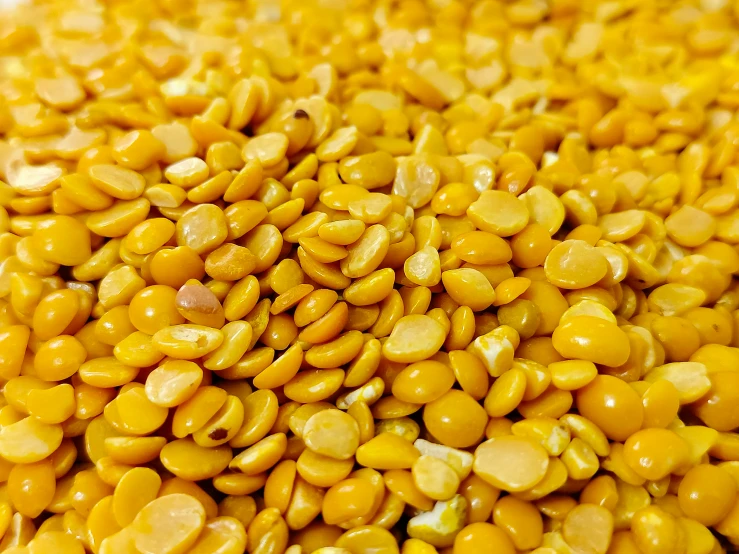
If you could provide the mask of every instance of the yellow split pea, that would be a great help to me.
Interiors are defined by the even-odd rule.
[[[551,0],[358,3],[327,8],[312,2],[244,8],[233,2],[113,2],[99,6],[51,0],[25,3],[3,13],[0,73],[0,413],[0,550],[15,554],[267,554],[553,554],[559,552],[720,554],[739,542],[739,414],[739,290],[734,276],[739,272],[739,73],[730,61],[737,50],[739,6],[736,1],[673,3]]]

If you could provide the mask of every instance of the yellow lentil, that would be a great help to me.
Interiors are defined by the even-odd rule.
[[[739,269],[739,138],[736,51],[738,4],[730,1],[667,3],[481,0],[433,2],[265,3],[121,1],[100,6],[55,0],[23,2],[0,16],[0,470],[0,550],[15,554],[302,554],[475,554],[479,553],[720,554],[739,544],[739,415],[739,295],[734,275]]]

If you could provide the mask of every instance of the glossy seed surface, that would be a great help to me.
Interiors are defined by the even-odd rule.
[[[0,2],[0,481],[0,551],[14,554],[725,554],[739,547],[739,50],[739,1],[638,2],[633,0],[473,0],[328,2],[319,0],[122,0],[98,3],[74,0]]]

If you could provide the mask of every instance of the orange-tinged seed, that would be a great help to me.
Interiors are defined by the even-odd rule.
[[[679,484],[678,493],[679,505],[685,515],[705,525],[714,525],[729,513],[736,497],[736,483],[723,468],[707,464],[699,464],[688,471]]]
[[[610,439],[624,441],[641,428],[643,419],[643,409],[640,397],[627,383],[615,377],[608,375],[599,375],[587,385],[578,391],[576,397],[577,408],[581,415],[597,425]]]
[[[591,362],[583,360],[568,360],[550,364],[548,368],[551,375],[552,383],[558,388],[564,390],[576,390],[582,388],[595,378],[598,372],[596,366]]]
[[[179,438],[183,438],[189,434],[193,433],[202,427],[223,405],[226,401],[228,394],[224,389],[213,386],[205,386],[196,390],[192,397],[181,404],[175,411],[172,426],[173,434]]]
[[[461,268],[459,269],[449,270],[442,273],[442,281],[447,292],[458,304],[468,306],[474,311],[483,311],[495,302],[495,292],[493,287],[483,273],[473,268]]]
[[[672,430],[652,428],[638,431],[629,437],[624,444],[624,458],[629,467],[639,475],[649,480],[656,481],[663,478],[682,466],[688,461],[689,449],[688,443]]]
[[[117,522],[122,528],[133,522],[138,512],[151,501],[157,497],[162,480],[156,472],[148,468],[136,467],[127,472],[121,479],[114,489],[112,509]]]
[[[50,460],[43,460],[28,464],[16,464],[7,477],[7,494],[15,509],[25,516],[35,518],[43,512],[52,501],[56,486],[53,467]]]
[[[431,360],[426,360],[409,365],[395,377],[392,387],[392,392],[395,397],[405,402],[424,404],[433,401],[440,397],[450,389],[454,382],[453,372],[445,365],[439,362]]]
[[[413,464],[420,454],[416,448],[408,441],[392,433],[385,432],[378,435],[358,448],[356,452],[357,463],[364,466],[379,470],[404,469],[411,468]]]
[[[552,336],[553,345],[560,354],[567,358],[586,360],[612,367],[620,366],[627,361],[630,351],[630,345],[627,335],[614,324],[597,317],[583,315],[576,317],[557,327]]]
[[[303,351],[299,344],[295,344],[290,347],[279,357],[255,377],[253,382],[255,387],[261,389],[269,389],[276,388],[289,382],[297,373],[303,360]]]
[[[10,62],[0,114],[0,283],[0,475],[7,497],[0,505],[0,549],[17,554],[249,553],[382,554],[560,552],[716,554],[739,540],[738,466],[739,292],[732,276],[739,268],[737,80],[729,65],[737,2],[703,2],[660,12],[647,5],[603,1],[591,10],[571,2],[456,3],[402,2],[387,14],[364,4],[324,14],[309,5],[288,25],[260,7],[252,30],[259,52],[228,50],[242,21],[221,4],[166,1],[154,10],[16,8],[1,42]],[[669,70],[652,63],[664,53],[620,37],[660,35],[656,28],[688,29],[669,42]],[[501,17],[520,31],[500,58],[488,24]],[[654,70],[648,79],[631,70],[646,60]],[[157,16],[154,35],[129,31],[149,24]],[[66,69],[46,58],[50,43]],[[164,483],[152,467],[177,475]],[[180,45],[183,28],[195,51]],[[227,497],[217,507],[211,488]]]
[[[36,228],[33,234],[33,245],[41,257],[47,261],[63,265],[73,266],[81,264],[89,259],[91,254],[90,232],[83,224],[69,216],[59,215],[50,218]]]
[[[160,453],[160,459],[165,468],[176,476],[189,481],[197,481],[214,477],[222,472],[232,460],[231,448],[225,445],[212,448],[204,448],[195,443],[192,439],[187,438],[173,441],[167,444]],[[197,459],[201,462],[196,466],[192,464],[192,459]]]
[[[318,230],[318,236],[329,243],[344,246],[351,244],[360,238],[366,227],[364,222],[356,220],[344,220],[340,221],[330,222],[321,225]]]
[[[423,415],[423,422],[430,433],[444,445],[459,448],[466,448],[477,444],[483,437],[488,418],[482,406],[471,396],[465,392],[452,389],[439,398],[424,406]]]
[[[74,414],[76,406],[73,387],[68,384],[61,384],[46,390],[37,389],[29,391],[26,405],[29,414],[35,417],[44,423],[52,424],[64,422]]]
[[[366,515],[372,508],[374,495],[372,485],[366,480],[355,478],[351,478],[340,482],[328,489],[323,499],[322,510],[323,517],[325,522],[332,525],[343,523],[352,519]]]
[[[510,495],[499,500],[494,507],[493,522],[504,530],[510,537],[516,547],[521,550],[538,546],[542,541],[543,521],[540,512],[533,504]]]
[[[278,462],[286,450],[287,444],[287,439],[285,433],[276,433],[265,438],[238,454],[229,464],[230,468],[241,472],[248,476],[255,476],[267,471]]]

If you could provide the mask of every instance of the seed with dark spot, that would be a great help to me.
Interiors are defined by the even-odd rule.
[[[307,112],[302,109],[297,109],[294,114],[294,118],[299,119],[309,119],[309,116]]]
[[[213,430],[208,434],[208,435],[210,439],[215,440],[219,440],[223,439],[227,436],[228,432],[226,429],[222,428],[218,428]]]

